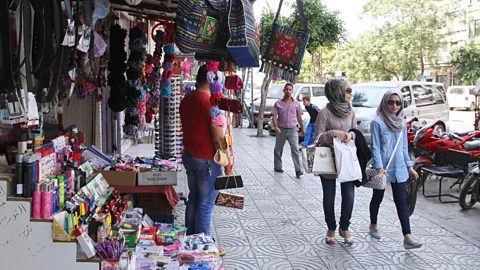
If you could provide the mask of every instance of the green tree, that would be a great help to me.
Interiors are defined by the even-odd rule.
[[[338,11],[331,11],[318,0],[303,0],[303,8],[310,36],[307,47],[307,51],[312,55],[319,50],[320,47],[331,47],[344,39],[345,31],[344,22],[340,19]],[[291,28],[298,30],[303,30],[299,12],[295,1],[292,6],[293,13],[291,17]]]
[[[462,82],[466,84],[472,84],[480,78],[480,49],[475,45],[466,45],[459,50],[452,63],[457,72],[461,78]]]
[[[436,51],[440,47],[443,37],[447,34],[444,29],[446,25],[446,20],[450,15],[448,9],[453,6],[442,6],[442,0],[370,0],[364,7],[364,15],[368,15],[375,19],[385,22],[382,26],[376,29],[375,42],[380,44],[385,47],[380,49],[381,55],[379,56],[385,71],[398,78],[401,77],[405,80],[410,80],[414,78],[418,75],[423,75],[427,64],[436,66]],[[417,70],[420,70],[419,74],[417,74]]]
[[[344,23],[339,17],[337,12],[332,12],[325,7],[320,0],[303,0],[303,7],[310,35],[309,42],[307,46],[307,51],[312,54],[318,50],[320,46],[332,46],[337,43],[342,39],[344,31]],[[261,52],[265,52],[266,47],[270,41],[272,27],[276,12],[270,9],[263,9],[259,27],[259,32],[261,40]],[[263,118],[267,94],[271,79],[268,75],[266,75],[261,88],[261,100],[257,125],[257,137],[263,137]],[[292,7],[293,13],[290,17],[280,17],[278,22],[287,25],[296,30],[303,31],[303,27],[300,20],[300,16],[297,8],[294,3]],[[313,70],[308,72],[304,76],[313,77]],[[306,68],[302,66],[302,74]],[[286,9],[285,5],[282,9]]]

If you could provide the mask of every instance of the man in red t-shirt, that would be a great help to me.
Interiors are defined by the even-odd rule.
[[[211,110],[209,84],[207,77],[208,70],[205,64],[199,68],[196,80],[196,90],[185,96],[180,105],[180,115],[182,124],[184,148],[183,161],[186,169],[188,181],[189,193],[185,220],[187,228],[187,234],[204,233],[209,234],[213,211],[218,192],[215,188],[216,177],[221,175],[223,171],[222,167],[213,161],[217,149],[220,149],[220,144],[224,137],[224,132],[222,128],[216,128],[212,126],[212,119],[210,115]]]

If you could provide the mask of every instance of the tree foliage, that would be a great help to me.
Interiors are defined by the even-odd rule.
[[[339,17],[339,13],[336,11],[331,11],[318,0],[303,0],[303,8],[310,36],[307,47],[307,51],[312,54],[318,50],[320,46],[329,47],[341,41],[344,37],[345,30],[344,23]],[[277,10],[265,9],[262,10],[262,14],[259,26],[259,30],[261,41],[261,51],[263,52],[266,44],[270,41],[270,33]],[[298,31],[303,31],[303,27],[301,21],[299,12],[295,3],[293,3],[291,7],[288,7],[285,3],[281,10],[289,8],[293,11],[292,15],[288,17],[280,16],[278,20],[279,24],[287,25]]]
[[[307,51],[311,54],[315,53],[321,47],[330,47],[340,42],[344,37],[345,31],[344,22],[340,19],[338,11],[331,11],[319,0],[303,0],[303,8],[308,28],[310,35],[309,42],[307,46]],[[301,21],[300,15],[295,1],[290,8],[294,11],[291,17],[291,27],[302,32],[303,28]]]
[[[424,75],[426,65],[437,66],[436,52],[441,45],[442,39],[446,33],[444,27],[449,14],[445,7],[440,6],[440,0],[370,0],[364,7],[364,15],[369,16],[383,23],[369,31],[364,32],[355,39],[342,48],[345,52],[340,53],[345,58],[334,61],[345,68],[348,76],[354,75],[357,79],[371,80],[385,78],[391,78],[407,80],[412,80],[420,75]]]
[[[460,76],[462,81],[467,84],[471,84],[480,78],[480,50],[478,46],[472,45],[468,45],[461,48],[460,49],[452,62],[453,65]]]

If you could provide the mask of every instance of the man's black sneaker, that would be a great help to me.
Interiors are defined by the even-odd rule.
[[[303,175],[303,172],[301,171],[297,171],[296,173],[296,177],[299,178]]]
[[[281,169],[280,170],[278,169],[274,169],[275,172],[282,173],[285,171]]]

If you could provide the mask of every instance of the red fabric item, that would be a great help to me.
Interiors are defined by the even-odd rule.
[[[211,160],[214,158],[215,152],[210,129],[211,121],[210,111],[212,107],[210,103],[210,94],[202,91],[196,90],[185,96],[180,105],[180,116],[182,124],[183,134],[183,140],[185,149],[193,156],[205,160]]]

